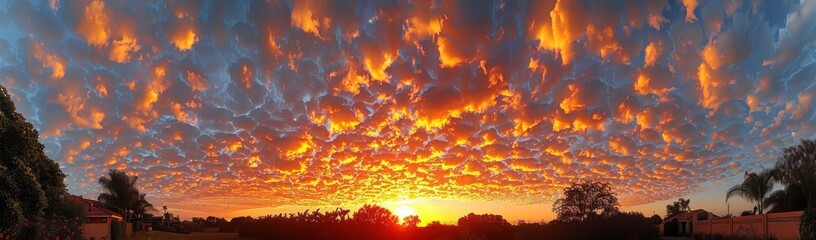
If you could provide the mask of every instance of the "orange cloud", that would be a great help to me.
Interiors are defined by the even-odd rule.
[[[119,63],[126,63],[130,61],[133,53],[139,51],[141,48],[136,39],[129,36],[124,36],[120,39],[114,40],[110,51],[108,59],[111,61]]]
[[[107,45],[111,34],[108,24],[109,21],[107,13],[105,11],[105,2],[101,0],[93,0],[90,4],[85,7],[83,15],[78,24],[76,32],[86,40],[90,45],[99,46],[103,46]]]
[[[695,14],[695,10],[699,4],[696,0],[683,0],[682,3],[686,10],[685,20],[688,22],[694,22],[698,19],[697,18]]]
[[[199,41],[199,37],[197,35],[197,30],[193,23],[187,20],[180,20],[174,27],[169,30],[168,37],[170,38],[170,42],[178,49],[182,51],[190,50],[194,44],[195,44]]]

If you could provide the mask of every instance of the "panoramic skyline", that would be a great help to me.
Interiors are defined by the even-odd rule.
[[[690,198],[692,207],[725,214],[725,189],[741,181],[744,171],[754,172],[772,166],[783,148],[813,136],[816,60],[816,1],[617,1],[606,3],[575,1],[501,1],[327,2],[315,1],[124,2],[52,1],[10,1],[0,5],[0,83],[8,89],[17,108],[38,130],[47,155],[60,164],[69,193],[93,198],[102,191],[96,181],[111,168],[123,169],[139,177],[138,184],[156,206],[166,205],[184,217],[257,215],[373,203],[430,220],[451,221],[474,209],[488,209],[509,219],[553,220],[552,202],[569,183],[587,180],[610,182],[624,209],[665,215],[664,205],[680,197]],[[730,199],[732,215],[751,208],[750,203]]]

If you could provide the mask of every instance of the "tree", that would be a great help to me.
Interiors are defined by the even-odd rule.
[[[806,140],[801,141],[799,145],[789,147],[784,149],[782,157],[777,162],[775,168],[777,172],[776,176],[778,180],[787,186],[796,186],[800,189],[804,196],[805,205],[809,208],[816,207],[816,140]]]
[[[574,183],[571,186],[564,188],[564,196],[556,201],[553,206],[553,211],[557,213],[558,220],[569,222],[584,222],[592,219],[596,217],[607,217],[617,213],[619,204],[615,193],[612,192],[609,183],[605,183],[589,181],[588,182]]]
[[[691,211],[690,206],[690,199],[679,198],[679,199],[671,204],[667,205],[666,208],[667,213],[666,218],[670,218],[674,216],[678,215],[686,211]]]
[[[691,211],[690,204],[690,199],[679,198],[678,201],[678,202],[680,206],[681,210],[687,211]]]
[[[40,142],[37,130],[22,115],[18,113],[9,93],[4,87],[0,85],[0,210],[0,234],[9,231],[17,231],[10,226],[20,223],[25,219],[45,215],[57,215],[57,208],[61,196],[66,192],[64,182],[65,174],[59,169],[59,165],[43,153],[44,147]]]
[[[398,218],[389,210],[385,208],[375,205],[370,205],[366,204],[353,214],[353,219],[356,223],[361,224],[371,225],[386,226],[390,226],[398,224]]]
[[[747,200],[756,204],[759,214],[762,214],[764,209],[763,201],[772,189],[774,184],[773,179],[773,172],[769,170],[758,173],[751,173],[745,172],[745,176],[744,181],[740,184],[736,185],[729,189],[726,195],[726,201],[733,196],[739,196]]]
[[[143,220],[145,215],[150,214],[157,211],[151,203],[146,200],[146,194],[144,193],[139,194],[138,191],[136,193],[138,196],[133,203],[132,208],[134,217],[138,220]]]
[[[416,228],[419,223],[421,222],[420,218],[416,215],[411,215],[403,218],[403,225],[406,227],[412,228]]]
[[[648,221],[651,224],[655,225],[659,225],[663,220],[659,215],[655,214],[649,218]]]
[[[763,200],[763,206],[770,209],[766,212],[771,213],[793,211],[799,211],[805,209],[806,205],[805,198],[804,194],[799,185],[793,184],[789,184],[791,185],[786,185],[784,189],[778,190],[771,193],[768,197]]]
[[[112,208],[116,209],[123,214],[126,220],[130,219],[130,213],[140,196],[138,191],[135,187],[135,183],[139,177],[131,177],[121,170],[110,169],[108,175],[99,178],[99,183],[103,188],[103,192],[99,194],[98,199],[99,201]]]
[[[502,215],[486,214],[477,214],[471,213],[458,219],[458,224],[461,233],[464,239],[507,239],[512,238],[512,233],[510,227],[510,223],[505,220]]]

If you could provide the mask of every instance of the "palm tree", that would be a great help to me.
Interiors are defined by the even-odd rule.
[[[144,193],[140,193],[142,194],[138,194],[138,198],[134,201],[132,208],[134,215],[134,217],[138,220],[143,220],[145,214],[148,214],[157,211],[151,203],[146,200],[146,194]]]
[[[691,211],[690,206],[690,199],[679,198],[678,200],[681,210],[690,211]]]
[[[764,200],[763,205],[769,208],[768,213],[784,212],[791,211],[797,211],[805,209],[805,198],[804,194],[801,189],[798,185],[787,185],[784,189],[778,190],[772,193]]]
[[[773,179],[773,172],[769,170],[758,173],[751,173],[745,172],[745,177],[743,182],[729,189],[726,195],[726,202],[731,197],[736,195],[756,204],[759,214],[762,214],[764,208],[763,201],[772,189],[774,184]]]
[[[783,157],[776,163],[777,174],[777,178],[783,183],[788,186],[795,185],[803,192],[805,204],[808,208],[812,207],[816,207],[816,140],[806,140],[801,141],[799,145],[789,147],[784,149]]]
[[[110,169],[108,175],[99,178],[99,183],[103,188],[103,192],[98,196],[98,200],[108,206],[117,210],[124,215],[125,219],[129,221],[130,213],[135,201],[139,198],[139,194],[135,187],[135,183],[138,177],[135,176],[131,177],[121,170]]]

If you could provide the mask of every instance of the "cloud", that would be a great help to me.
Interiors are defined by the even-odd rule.
[[[140,175],[141,188],[159,202],[198,201],[189,211],[225,211],[206,206],[242,206],[232,212],[261,206],[355,204],[409,197],[532,203],[552,200],[554,192],[570,182],[587,179],[611,182],[625,205],[643,204],[699,191],[704,183],[723,179],[767,163],[781,148],[813,135],[814,64],[816,5],[811,1],[768,5],[746,1],[647,1],[625,0],[602,3],[558,0],[529,2],[471,1],[435,1],[403,3],[310,1],[178,2],[137,5],[94,0],[78,2],[14,2],[0,10],[11,14],[0,16],[0,83],[9,88],[20,112],[37,126],[48,155],[58,161],[67,174],[70,193],[96,195],[98,173],[86,169],[121,168]]]

